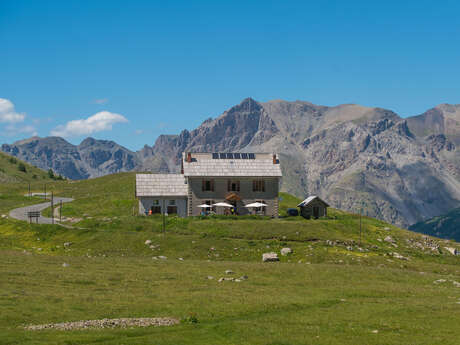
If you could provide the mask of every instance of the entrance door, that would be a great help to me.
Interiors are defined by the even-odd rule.
[[[314,208],[313,206],[313,215],[315,219],[319,218],[319,207],[315,206]]]

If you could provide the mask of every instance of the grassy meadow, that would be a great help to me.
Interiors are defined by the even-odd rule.
[[[359,216],[331,209],[327,219],[308,220],[298,217],[271,219],[260,217],[167,218],[165,233],[160,216],[146,217],[132,214],[137,205],[134,195],[134,173],[123,173],[85,181],[57,181],[44,176],[33,178],[25,173],[21,179],[0,184],[0,214],[7,214],[10,209],[41,201],[35,198],[24,197],[30,181],[33,191],[41,191],[46,180],[47,189],[57,195],[76,198],[73,202],[64,205],[62,212],[71,228],[57,226],[29,224],[4,217],[0,221],[0,344],[278,344],[457,344],[460,337],[460,288],[454,282],[460,282],[460,258],[450,254],[444,247],[460,247],[456,242],[434,239],[440,246],[437,250],[415,247],[413,242],[424,243],[422,235],[403,230],[374,219],[362,217],[363,231],[360,241]],[[166,327],[62,331],[50,330],[33,332],[23,330],[24,325],[106,318],[172,316],[183,321],[177,326]],[[262,252],[279,252],[282,247],[292,248],[294,252],[275,263],[261,263]],[[300,201],[290,195],[282,194],[281,214]],[[247,274],[248,280],[217,282],[220,277],[239,277]],[[409,260],[395,258],[394,251]],[[389,235],[395,243],[383,241]],[[143,243],[152,240],[152,248]]]

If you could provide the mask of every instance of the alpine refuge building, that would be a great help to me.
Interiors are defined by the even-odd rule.
[[[194,153],[188,152],[182,154],[181,167],[181,174],[136,174],[136,196],[139,201],[139,214],[160,213],[175,213],[180,216],[199,216],[204,210],[222,214],[228,213],[230,208],[236,215],[242,215],[255,213],[274,217],[278,217],[279,190],[282,174],[279,160],[277,154],[265,153]],[[266,205],[256,207],[250,205]]]

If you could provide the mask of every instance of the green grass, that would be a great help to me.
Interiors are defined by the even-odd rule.
[[[162,231],[162,217],[133,216],[133,207],[138,207],[134,195],[134,173],[123,173],[85,181],[50,181],[46,188],[58,195],[74,197],[76,201],[64,205],[63,215],[82,219],[70,228],[56,226],[28,224],[7,218],[0,218],[0,344],[384,344],[456,344],[460,334],[459,324],[460,290],[452,281],[460,281],[459,259],[442,250],[443,246],[459,246],[454,242],[441,242],[441,251],[422,251],[408,244],[407,239],[422,241],[422,236],[363,216],[363,231],[360,244],[359,216],[331,209],[327,218],[306,220],[300,217],[273,219],[254,217],[167,218],[166,232]],[[184,319],[195,314],[199,323],[184,322],[174,327],[79,331],[23,331],[22,325],[101,318],[170,316]],[[26,203],[39,202],[22,196],[28,188],[21,182],[0,184],[0,210],[4,212]],[[294,249],[292,256],[280,256],[280,263],[261,263],[262,252],[279,251],[283,246]],[[234,270],[234,276],[249,275],[249,280],[241,282],[217,282],[227,269]],[[279,211],[282,215],[301,200],[283,193]],[[407,262],[387,255],[392,251],[411,258]],[[389,234],[396,240],[397,248],[381,240]],[[152,249],[143,243],[148,239],[156,246]],[[327,245],[326,240],[340,241],[336,246]],[[439,278],[448,280],[440,285],[432,283]],[[63,242],[73,242],[69,248],[64,248]],[[168,260],[152,259],[161,255]]]

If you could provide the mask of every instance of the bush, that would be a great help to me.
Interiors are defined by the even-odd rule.
[[[49,178],[54,179],[55,175],[54,177],[54,173],[52,169],[51,168],[48,170],[48,174]]]
[[[26,172],[27,170],[26,171],[26,166],[21,162],[20,164],[19,162],[18,169],[18,170],[22,172]]]
[[[16,164],[17,163],[17,159],[13,157],[11,157],[10,159],[9,157],[9,162],[13,164]]]

